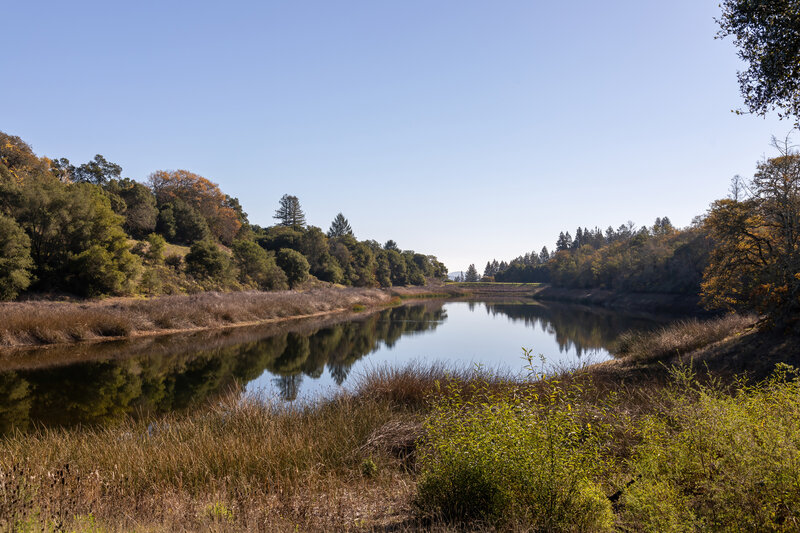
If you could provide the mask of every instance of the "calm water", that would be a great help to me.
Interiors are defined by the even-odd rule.
[[[631,329],[650,329],[669,320],[665,317],[637,316],[602,309],[530,302],[430,302],[388,309],[346,322],[323,323],[303,321],[277,326],[184,336],[173,336],[33,352],[0,362],[0,368],[15,368],[0,373],[0,432],[29,428],[33,425],[109,424],[130,414],[166,412],[191,408],[230,390],[236,384],[244,384],[247,391],[278,397],[286,401],[307,401],[354,384],[357,376],[374,367],[422,362],[440,362],[454,366],[479,365],[514,373],[523,371],[523,347],[543,356],[549,365],[573,366],[586,362],[597,362],[610,358],[607,348],[621,332]],[[53,367],[53,361],[77,361]]]

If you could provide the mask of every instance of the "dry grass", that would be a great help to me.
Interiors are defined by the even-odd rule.
[[[8,347],[70,343],[103,338],[127,337],[156,332],[182,331],[251,323],[351,309],[357,306],[361,309],[385,305],[391,302],[392,293],[380,289],[324,288],[300,292],[294,291],[218,293],[214,292],[185,295],[166,296],[150,299],[123,299],[77,303],[63,302],[24,302],[0,304],[0,346]],[[404,292],[409,295],[426,293],[424,288]]]
[[[397,413],[384,403],[343,396],[318,406],[289,409],[267,402],[240,398],[234,394],[218,405],[190,415],[176,415],[148,421],[129,421],[117,427],[99,429],[47,430],[4,438],[0,450],[0,502],[18,499],[0,514],[21,522],[30,519],[73,527],[76,516],[89,516],[116,529],[200,530],[215,526],[221,529],[270,531],[362,528],[390,513],[401,513],[413,487],[412,479],[390,447],[368,444],[382,442],[378,436]],[[377,475],[368,479],[361,474],[361,463],[368,458],[378,463]]]
[[[423,422],[432,402],[455,391],[468,403],[483,397],[529,397],[549,386],[544,382],[475,369],[418,364],[401,368],[377,368],[362,377],[354,392],[319,403],[290,408],[258,398],[243,398],[235,390],[224,401],[190,413],[128,420],[119,425],[105,428],[39,429],[0,438],[0,530],[26,525],[84,531],[97,525],[108,531],[417,531],[452,531],[456,526],[420,519],[412,505],[417,483],[416,449],[423,435]],[[632,429],[636,420],[664,406],[657,405],[661,383],[644,366],[602,365],[556,376],[559,383],[580,391],[573,406],[614,428],[609,453],[621,460],[627,458],[641,436]],[[687,328],[707,342],[714,337],[707,328]],[[607,484],[624,487],[629,478],[624,472]],[[631,379],[631,368],[639,368],[637,379]],[[741,318],[740,328],[751,323]],[[374,463],[375,472],[363,466]],[[697,344],[684,340],[680,346]]]
[[[510,395],[533,386],[528,382],[473,369],[457,370],[440,365],[427,368],[417,365],[398,370],[378,369],[363,377],[357,391],[319,403],[290,408],[262,398],[242,397],[235,391],[218,403],[194,412],[128,420],[116,426],[101,428],[41,429],[0,438],[0,531],[25,525],[83,531],[100,524],[102,530],[193,531],[207,530],[230,531],[454,531],[454,525],[427,522],[415,513],[412,502],[416,489],[416,452],[429,402],[458,388],[473,397],[491,390]],[[375,464],[375,474],[365,475],[364,463]]]
[[[617,341],[613,350],[615,356],[629,358],[633,360],[642,360],[661,359],[686,354],[697,349],[722,340],[730,336],[754,325],[756,321],[755,317],[731,314],[714,319],[702,321],[697,319],[684,320],[669,325],[653,332],[628,332],[621,335]]]

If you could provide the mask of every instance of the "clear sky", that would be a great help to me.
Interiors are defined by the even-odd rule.
[[[401,248],[436,254],[453,272],[492,259],[508,259],[546,245],[552,249],[559,231],[585,226],[618,226],[629,219],[642,226],[665,214],[681,227],[725,194],[733,174],[752,175],[756,162],[769,152],[770,136],[789,133],[792,123],[730,113],[741,104],[735,72],[741,67],[731,40],[715,40],[718,0],[507,1],[447,0],[339,0],[233,1],[41,2],[4,2],[0,35],[0,129],[30,142],[36,153],[83,163],[98,153],[123,166],[124,175],[142,181],[155,169],[188,169],[217,182],[226,193],[238,197],[254,224],[269,225],[282,193],[298,195],[309,222],[326,230],[337,212],[344,212],[359,239],[396,240]]]

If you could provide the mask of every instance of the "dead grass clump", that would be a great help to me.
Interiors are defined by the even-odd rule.
[[[746,316],[734,314],[704,321],[693,319],[680,321],[652,332],[626,332],[621,335],[611,351],[618,357],[625,357],[636,360],[658,359],[685,354],[721,340],[731,335],[741,331],[754,324],[756,320],[751,316]]]
[[[371,434],[361,449],[368,453],[383,453],[396,458],[409,467],[413,467],[415,460],[417,446],[424,433],[422,423],[409,419],[392,419]]]

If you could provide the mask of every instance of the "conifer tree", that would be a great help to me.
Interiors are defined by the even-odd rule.
[[[346,235],[353,236],[353,232],[351,227],[348,221],[340,211],[337,215],[333,221],[327,234],[329,238],[341,237]]]
[[[465,279],[466,282],[477,282],[479,278],[477,270],[474,264],[470,264],[466,272]]]
[[[274,216],[280,226],[290,227],[294,229],[301,229],[306,225],[305,215],[301,208],[298,197],[292,195],[284,194],[280,200],[279,207]]]

